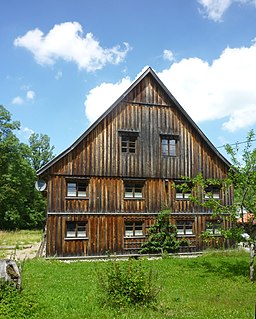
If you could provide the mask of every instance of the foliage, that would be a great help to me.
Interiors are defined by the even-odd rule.
[[[41,228],[44,222],[46,202],[42,194],[35,190],[36,173],[30,162],[31,160],[32,152],[27,144],[21,143],[15,135],[15,130],[18,130],[20,126],[19,122],[13,122],[11,119],[11,114],[2,106],[0,106],[0,229],[26,229]]]
[[[30,137],[29,139],[29,143],[31,155],[31,163],[34,169],[37,170],[40,168],[48,162],[54,157],[53,153],[54,147],[50,145],[50,138],[45,134],[40,134],[33,133]]]
[[[177,235],[176,226],[172,225],[169,220],[170,216],[168,211],[164,211],[159,214],[155,223],[149,228],[148,233],[148,239],[142,246],[140,253],[157,253],[161,252],[162,254],[165,252],[175,252],[179,249],[180,243],[177,239]]]
[[[5,318],[5,319],[14,318],[30,318],[34,311],[36,306],[32,299],[25,295],[14,286],[11,282],[0,280],[0,319]]]
[[[233,223],[233,227],[229,229],[222,229],[221,233],[226,238],[231,238],[237,241],[245,241],[243,234],[247,233],[246,240],[251,248],[251,270],[250,277],[253,281],[254,265],[254,252],[256,248],[256,149],[252,149],[252,142],[256,136],[253,130],[248,133],[246,143],[241,155],[238,144],[234,147],[227,145],[226,150],[231,158],[232,164],[227,177],[223,180],[213,179],[206,179],[200,174],[192,179],[184,178],[184,188],[189,184],[192,185],[193,193],[190,197],[191,201],[196,205],[207,208],[213,212],[213,216],[220,219],[227,219]],[[234,202],[230,205],[224,205],[221,200],[215,198],[211,192],[207,192],[207,200],[204,199],[205,190],[211,185],[217,185],[221,188],[222,194],[229,194],[234,187]],[[244,213],[246,212],[248,213],[246,219]],[[238,217],[240,217],[240,221],[237,223]],[[206,233],[203,237],[207,237]]]
[[[149,270],[146,269],[141,260],[130,259],[126,262],[122,261],[116,261],[116,260],[108,262],[108,266],[104,273],[99,274],[100,283],[105,295],[105,300],[112,305],[120,307],[123,306],[139,304],[144,305],[154,301],[158,292],[156,285],[156,278],[151,266]]]

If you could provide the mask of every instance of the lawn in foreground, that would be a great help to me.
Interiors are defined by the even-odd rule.
[[[216,253],[206,254],[201,257],[188,259],[172,258],[148,261],[144,260],[146,267],[152,267],[158,274],[158,283],[162,288],[154,305],[145,307],[132,307],[121,309],[114,309],[107,305],[102,303],[101,294],[98,288],[98,273],[109,268],[109,262],[80,262],[66,263],[58,261],[36,260],[26,261],[23,270],[23,294],[32,298],[37,304],[34,314],[34,318],[70,318],[89,318],[139,318],[195,318],[209,319],[214,318],[223,319],[227,318],[238,319],[254,318],[256,295],[255,283],[248,281],[249,258],[247,254],[239,252],[218,252]]]

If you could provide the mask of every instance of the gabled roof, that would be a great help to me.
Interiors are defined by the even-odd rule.
[[[134,81],[130,87],[105,111],[77,140],[69,147],[61,153],[38,170],[37,173],[38,176],[43,174],[46,170],[75,148],[91,131],[93,131],[96,126],[126,97],[138,84],[140,82],[149,74],[151,75],[178,109],[193,127],[210,148],[226,165],[231,166],[231,165],[227,160],[216,148],[206,136],[192,119],[166,87],[156,74],[150,66],[138,79]]]

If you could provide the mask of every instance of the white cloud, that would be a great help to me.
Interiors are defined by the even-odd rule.
[[[14,99],[13,97],[12,104],[16,105],[20,105],[24,103],[24,101],[20,96],[16,96]]]
[[[35,92],[31,90],[28,90],[26,96],[27,100],[33,101],[35,97]]]
[[[226,48],[216,60],[211,64],[199,58],[188,58],[174,63],[168,68],[157,74],[173,95],[192,118],[197,123],[211,120],[222,119],[223,123],[223,129],[232,132],[256,124],[256,92],[255,85],[256,63],[256,43],[253,41],[251,46],[238,48]],[[109,83],[104,83],[90,91],[86,98],[85,104],[86,110],[86,115],[91,122],[98,118],[125,90],[132,82],[127,76],[119,82],[115,84]]]
[[[175,58],[173,52],[170,50],[165,49],[163,52],[163,57],[164,59],[169,61],[171,62],[175,60]]]
[[[85,112],[86,116],[91,123],[95,121],[106,109],[112,105],[131,84],[131,81],[129,77],[125,77],[119,82],[114,84],[110,83],[104,83],[90,90],[88,95],[86,97],[85,104]]]
[[[78,65],[79,69],[84,69],[89,72],[100,69],[107,64],[118,64],[124,60],[129,50],[131,49],[128,43],[124,42],[122,48],[118,45],[111,48],[103,48],[97,39],[95,39],[92,33],[87,33],[84,37],[82,27],[78,22],[67,22],[54,26],[45,36],[42,31],[37,28],[33,30],[28,31],[24,36],[16,38],[13,44],[18,47],[23,47],[30,51],[34,56],[35,60],[42,65],[53,65],[57,59],[74,62]]]
[[[256,8],[256,0],[198,0],[198,2],[203,8],[204,9],[199,9],[200,12],[209,19],[218,22],[222,21],[222,18],[224,14],[233,3],[244,4],[250,4],[255,6]]]

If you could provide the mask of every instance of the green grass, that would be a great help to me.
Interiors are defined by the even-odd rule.
[[[249,262],[249,254],[238,252],[220,252],[206,254],[201,257],[188,259],[176,258],[170,258],[158,260],[143,261],[147,267],[152,267],[158,274],[158,284],[162,287],[156,303],[145,307],[139,307],[131,306],[123,309],[113,308],[102,302],[102,293],[99,289],[98,273],[108,269],[110,262],[80,262],[66,263],[62,262],[36,259],[26,261],[23,270],[23,292],[24,298],[33,299],[36,305],[33,318],[77,319],[102,318],[138,319],[142,318],[153,319],[161,318],[186,319],[190,318],[199,319],[224,319],[228,318],[237,319],[254,318],[256,298],[256,290],[255,283],[250,282],[248,278]]]
[[[40,242],[42,239],[42,231],[38,230],[22,230],[18,231],[0,231],[0,246],[19,246],[31,244],[36,242]]]

